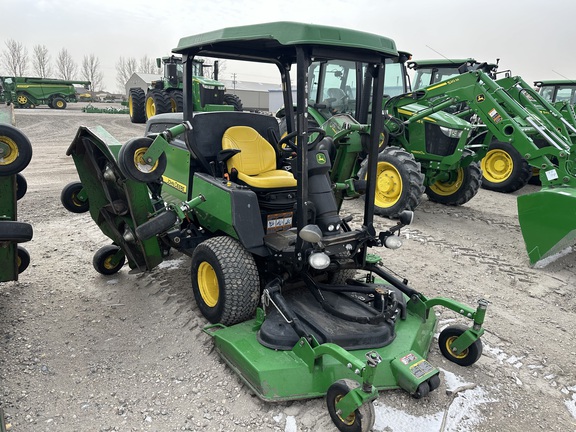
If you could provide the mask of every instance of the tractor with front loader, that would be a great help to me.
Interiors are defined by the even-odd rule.
[[[377,157],[384,125],[383,112],[369,107],[382,106],[386,62],[399,58],[394,41],[382,36],[340,28],[289,22],[281,22],[229,28],[182,38],[174,52],[183,56],[184,109],[182,121],[173,126],[174,113],[151,118],[150,134],[121,144],[102,129],[81,127],[67,152],[74,160],[92,218],[113,242],[94,255],[95,269],[104,275],[118,272],[126,260],[134,272],[152,270],[174,249],[191,256],[192,290],[200,311],[211,324],[205,327],[221,357],[262,400],[275,401],[325,397],[330,416],[340,431],[369,431],[374,423],[373,401],[380,390],[402,388],[419,399],[440,386],[439,370],[427,360],[437,321],[433,308],[441,305],[471,321],[471,326],[451,326],[440,332],[439,345],[443,356],[464,367],[476,363],[482,352],[481,337],[487,304],[481,300],[476,309],[444,297],[430,298],[384,268],[382,259],[369,250],[382,247],[397,249],[401,244],[400,229],[411,222],[412,212],[400,213],[398,224],[378,233],[373,223]],[[230,111],[196,112],[193,103],[193,59],[198,56],[275,64],[282,79],[285,106],[296,106],[295,115],[287,120],[290,133],[280,139],[277,119],[262,114]],[[326,128],[313,128],[308,125],[309,73],[317,61],[346,61],[362,63],[357,115],[338,114],[331,117]],[[341,181],[334,183],[329,176],[334,163],[356,161],[361,153],[368,155],[366,181],[353,178],[353,163],[340,170]],[[341,214],[342,198],[356,196],[365,191],[364,219],[354,224],[351,216]],[[296,76],[296,101],[292,99],[292,71]]]
[[[150,118],[158,114],[183,111],[183,102],[182,81],[183,67],[181,57],[173,55],[156,59],[158,69],[163,68],[163,78],[151,82],[146,92],[141,88],[130,88],[128,98],[128,103],[130,118],[133,123],[144,123]],[[195,59],[193,66],[194,71],[193,78],[195,89],[192,102],[196,111],[220,111],[231,110],[242,111],[243,107],[240,98],[236,95],[227,93],[224,84],[218,81],[218,60],[212,65],[206,65],[203,59]],[[213,78],[208,75],[207,69],[214,67]]]

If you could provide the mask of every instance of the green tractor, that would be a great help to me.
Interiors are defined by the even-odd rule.
[[[32,146],[26,135],[11,125],[0,122],[0,282],[18,280],[18,275],[28,268],[30,261],[30,256],[26,249],[19,245],[19,243],[30,241],[33,235],[32,225],[17,220],[17,201],[23,197],[27,190],[27,184],[25,178],[20,172],[26,168],[32,158]]]
[[[576,82],[571,80],[546,80],[542,81],[535,81],[534,85],[541,97],[545,100],[553,105],[557,110],[563,114],[566,120],[574,124],[576,123],[574,109],[575,104],[576,106]]]
[[[58,109],[65,109],[70,102],[77,102],[76,85],[82,85],[86,90],[91,85],[90,81],[86,81],[66,80],[34,77],[0,77],[0,92],[4,93],[2,98],[4,102],[13,104],[15,108],[33,108],[40,105],[47,105],[51,108]]]
[[[128,103],[130,118],[133,123],[144,123],[150,118],[158,114],[183,111],[182,75],[183,71],[182,58],[173,55],[156,59],[158,68],[163,67],[163,79],[153,81],[146,92],[140,88],[131,88],[129,92]],[[243,107],[240,99],[237,95],[226,93],[225,85],[218,81],[218,61],[214,61],[214,78],[207,77],[206,70],[213,65],[206,65],[203,59],[196,59],[193,64],[194,98],[193,103],[196,111],[222,111],[231,110],[242,111]]]
[[[98,251],[94,258],[95,269],[104,275],[118,272],[126,260],[133,270],[149,271],[161,262],[172,248],[191,256],[192,290],[200,311],[211,324],[205,327],[221,357],[259,397],[268,402],[325,397],[330,416],[340,431],[369,431],[375,420],[373,401],[380,390],[401,388],[420,399],[440,385],[439,370],[426,361],[436,328],[435,306],[447,307],[472,323],[471,327],[451,326],[440,333],[439,344],[442,355],[461,366],[470,366],[480,358],[486,302],[480,301],[476,309],[443,297],[430,299],[385,269],[381,258],[367,251],[375,247],[397,248],[401,245],[399,230],[411,222],[412,212],[403,212],[395,226],[377,233],[373,222],[377,160],[384,122],[381,109],[371,113],[370,106],[382,106],[385,63],[400,56],[391,38],[340,28],[287,22],[228,28],[183,38],[174,52],[185,57],[183,75],[185,102],[194,92],[192,60],[198,56],[276,64],[283,83],[284,106],[295,106],[295,116],[287,118],[289,133],[281,139],[277,119],[262,114],[230,111],[195,112],[195,105],[184,103],[183,122],[173,123],[178,114],[158,115],[148,123],[151,135],[130,140],[122,145],[100,128],[80,128],[68,151],[76,166],[92,218],[114,243]],[[316,62],[360,62],[357,115],[335,114],[322,129],[308,126],[309,78]],[[342,200],[358,196],[364,190],[366,195],[363,220],[353,225],[351,216],[340,215]],[[366,181],[353,178],[354,165],[361,153],[368,155]],[[334,183],[330,177],[334,163],[349,167],[339,169],[340,181]],[[296,98],[293,102],[291,71],[296,75]]]
[[[559,122],[558,112],[562,113],[568,124],[556,125],[557,130],[569,128],[563,139],[568,142],[573,142],[576,123],[573,108],[564,104],[557,104],[554,111],[549,109],[551,92],[546,92],[547,97],[543,94],[536,96],[520,77],[512,77],[510,71],[497,72],[498,63],[482,63],[471,58],[466,59],[441,59],[414,61],[408,63],[408,67],[414,70],[413,90],[417,91],[426,87],[432,88],[437,83],[448,80],[470,71],[480,70],[493,80],[511,97],[530,114],[537,117],[547,117],[542,121]],[[470,146],[479,154],[486,154],[481,160],[482,176],[482,187],[489,190],[506,193],[518,191],[528,183],[539,183],[538,167],[531,166],[515,144],[513,139],[501,140],[495,139],[489,124],[485,124],[474,115],[474,107],[469,107],[477,102],[473,100],[469,103],[463,102],[449,106],[447,111],[473,122],[476,137]],[[546,140],[540,136],[533,136],[533,140],[539,148],[547,146]],[[478,151],[480,146],[487,147],[487,151]],[[528,92],[533,94],[527,97]]]

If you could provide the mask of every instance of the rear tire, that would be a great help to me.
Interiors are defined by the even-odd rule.
[[[424,189],[424,176],[421,172],[421,166],[415,159],[413,155],[398,147],[391,146],[386,148],[378,154],[378,164],[376,176],[376,184],[374,214],[390,218],[396,218],[403,210],[413,210],[419,205]],[[360,180],[367,179],[368,159],[365,159],[362,163],[357,175]]]
[[[436,202],[444,205],[459,206],[467,202],[475,196],[480,188],[482,173],[479,164],[473,161],[470,165],[459,168],[450,174],[450,180],[443,182],[438,182],[426,188],[426,193],[430,201]]]
[[[67,106],[66,100],[61,97],[56,97],[52,100],[51,105],[54,109],[58,109],[61,110],[66,108]]]
[[[130,88],[129,93],[128,106],[130,118],[132,123],[146,123],[145,109],[145,105],[146,95],[143,89],[139,88]]]
[[[500,142],[493,142],[490,146],[488,152],[481,161],[482,177],[482,188],[493,191],[504,193],[514,192],[521,189],[529,182],[532,177],[532,169],[526,160],[522,156],[510,143]]]
[[[243,105],[240,98],[236,95],[232,94],[225,94],[224,97],[224,104],[233,106],[235,111],[243,111]]]
[[[253,317],[259,302],[260,294],[260,282],[258,270],[253,257],[238,241],[230,237],[219,236],[206,240],[196,247],[192,256],[191,274],[193,293],[197,304],[203,316],[212,323],[220,323],[226,325],[233,325],[247,320]]]

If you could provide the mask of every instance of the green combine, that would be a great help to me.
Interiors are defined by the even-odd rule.
[[[7,103],[11,103],[17,108],[33,108],[40,105],[47,105],[51,108],[58,109],[65,109],[68,103],[78,101],[76,89],[75,85],[80,85],[87,89],[90,87],[90,81],[81,81],[31,77],[0,77],[0,94],[3,94],[3,102]]]
[[[159,80],[153,81],[146,92],[140,88],[131,88],[128,97],[128,103],[130,118],[133,123],[143,123],[154,115],[166,113],[183,111],[183,85],[182,81],[183,67],[181,56],[171,56],[156,59],[158,68],[163,67],[163,77]],[[218,61],[214,61],[214,65],[206,65],[203,59],[195,59],[193,66],[193,76],[194,90],[192,102],[196,111],[224,111],[231,110],[242,111],[243,107],[239,97],[233,94],[227,93],[224,84],[218,81]],[[213,67],[213,75],[212,79],[206,71]]]
[[[325,397],[329,414],[340,431],[369,431],[375,421],[372,402],[381,390],[401,388],[420,399],[440,386],[439,370],[427,361],[436,325],[435,306],[447,307],[471,322],[471,326],[451,326],[440,332],[439,345],[444,357],[464,367],[474,364],[481,357],[483,326],[487,303],[481,300],[475,309],[445,297],[429,298],[386,270],[380,257],[369,252],[370,248],[396,249],[402,244],[398,232],[412,220],[412,212],[402,212],[396,225],[378,233],[373,223],[377,159],[384,123],[382,110],[371,111],[370,106],[382,106],[385,64],[400,57],[392,40],[382,36],[339,28],[286,22],[227,28],[183,38],[174,52],[183,56],[184,101],[193,100],[193,59],[198,56],[275,64],[282,79],[285,106],[296,106],[294,115],[287,118],[288,135],[280,138],[277,119],[261,114],[231,111],[196,112],[193,104],[184,103],[184,114],[165,114],[149,119],[150,136],[135,138],[122,145],[102,129],[80,128],[68,151],[76,165],[84,198],[69,193],[70,204],[86,203],[91,216],[113,243],[97,252],[93,260],[97,272],[113,275],[127,261],[132,270],[149,271],[163,260],[172,248],[191,256],[192,291],[199,308],[210,324],[205,328],[225,362],[264,401],[278,401]],[[320,128],[310,127],[307,120],[311,90],[308,84],[316,62],[357,62],[356,115],[335,114]],[[365,192],[364,220],[353,223],[351,216],[341,214],[342,199],[356,197]],[[368,154],[366,180],[353,177],[359,154]],[[292,100],[292,72],[296,79],[296,101]],[[333,166],[338,166],[338,181],[331,180]]]

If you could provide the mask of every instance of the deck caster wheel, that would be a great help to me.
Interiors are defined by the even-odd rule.
[[[167,158],[163,152],[155,163],[151,164],[144,160],[143,156],[154,141],[150,138],[142,137],[144,138],[135,138],[125,143],[121,148],[118,155],[118,164],[123,174],[128,178],[137,181],[147,183],[154,182],[160,179],[166,168],[167,164]]]
[[[89,203],[87,199],[82,199],[80,193],[83,189],[83,186],[81,182],[72,182],[65,186],[62,191],[60,196],[62,205],[69,211],[75,213],[83,213],[89,211]]]
[[[412,392],[412,397],[416,399],[421,399],[427,396],[431,390],[428,381],[425,381],[418,385],[418,386],[415,392],[413,394]]]
[[[440,386],[441,382],[439,374],[436,374],[428,380],[429,388],[430,386],[430,391],[434,391],[435,390]]]
[[[19,274],[25,271],[28,267],[30,263],[30,256],[28,252],[24,247],[18,246],[17,249],[17,266],[18,272]]]
[[[375,421],[375,413],[373,403],[369,402],[362,405],[352,413],[346,417],[341,416],[336,408],[336,404],[352,390],[359,387],[359,383],[355,381],[346,379],[342,379],[333,383],[329,388],[326,395],[326,401],[328,410],[331,418],[340,432],[366,432],[371,430]]]
[[[0,124],[0,176],[7,176],[19,173],[29,164],[32,156],[32,146],[28,138],[21,131],[16,128],[6,124]]]
[[[443,356],[449,360],[461,366],[469,366],[473,364],[481,357],[483,349],[482,343],[480,339],[477,340],[471,345],[459,354],[453,353],[451,349],[451,346],[455,340],[467,330],[467,328],[463,326],[451,326],[446,328],[440,333],[438,341],[440,350]]]
[[[98,273],[105,275],[111,275],[117,273],[121,269],[125,262],[125,255],[117,245],[108,245],[99,249],[93,257],[93,266]]]

